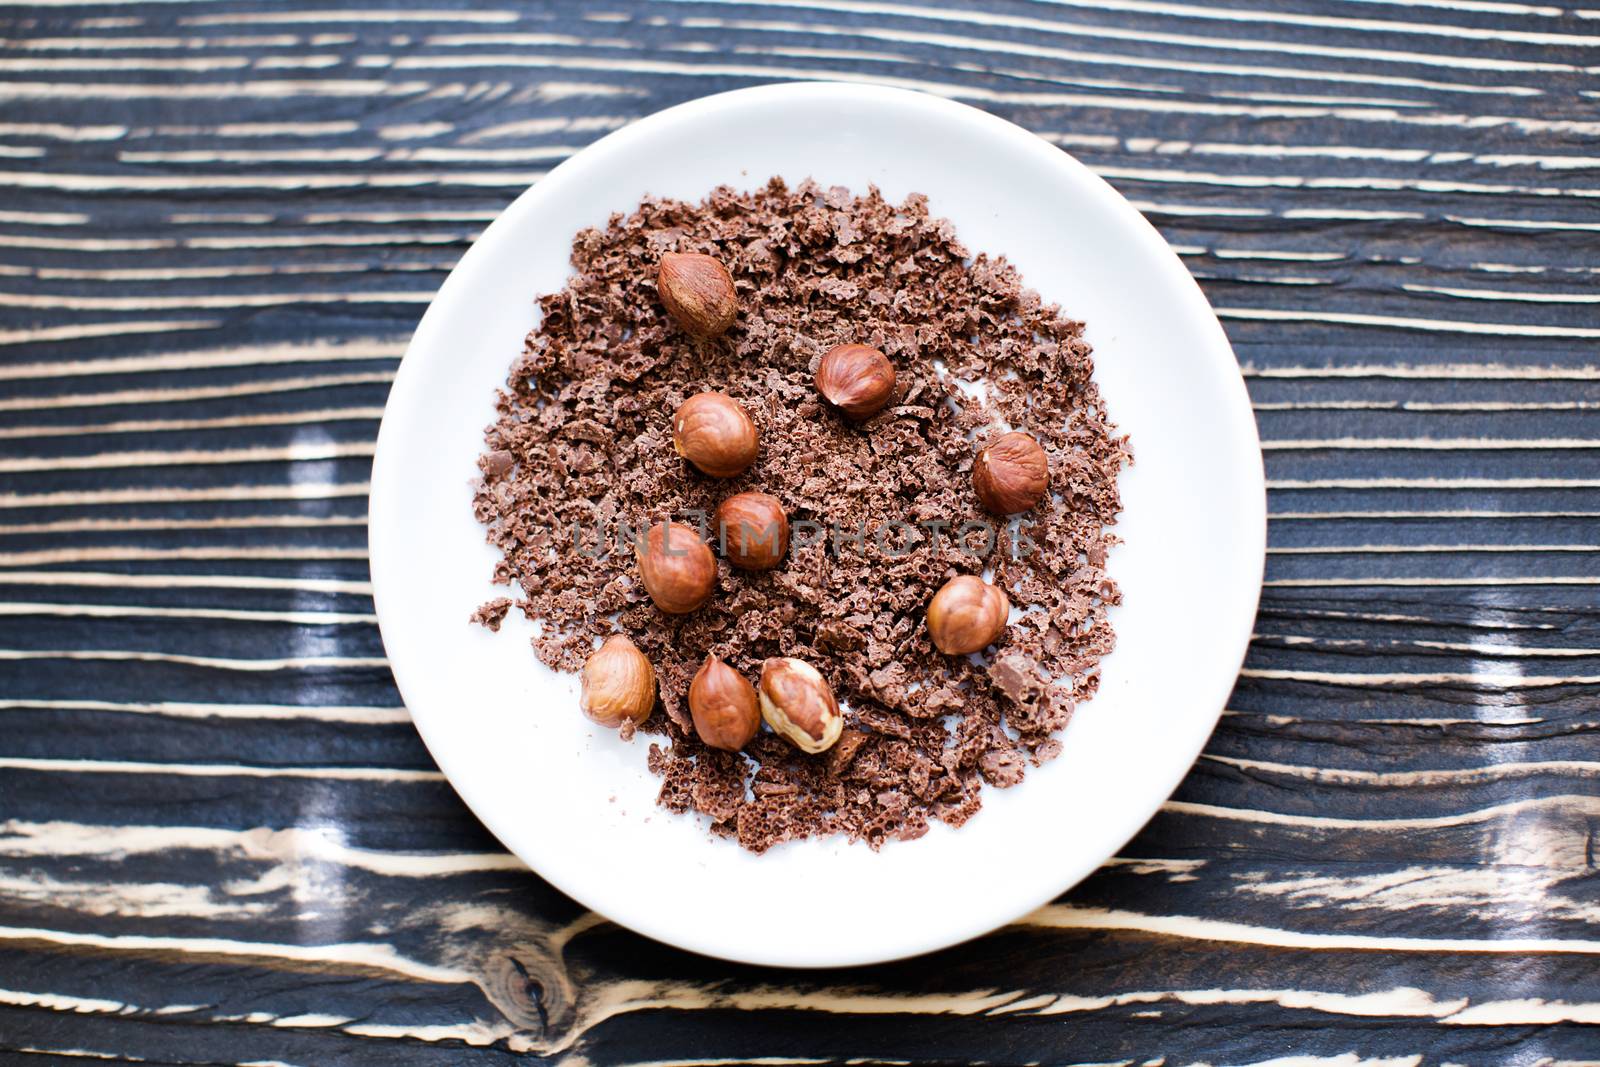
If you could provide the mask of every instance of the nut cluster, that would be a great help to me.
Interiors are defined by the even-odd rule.
[[[696,734],[709,747],[736,752],[751,741],[763,722],[806,754],[826,752],[841,736],[845,720],[830,684],[812,664],[789,656],[766,659],[757,687],[720,658],[710,654],[689,685],[688,702]],[[675,452],[701,473],[720,480],[738,477],[753,468],[760,449],[760,430],[736,398],[710,389],[685,399],[671,417]],[[715,556],[696,530],[667,521],[651,526],[635,550],[644,590],[662,613],[680,616],[695,611],[713,595],[718,581]],[[657,277],[658,294],[671,319],[696,342],[715,341],[735,324],[739,312],[736,286],[727,267],[712,255],[670,252],[661,257]],[[970,574],[951,577],[930,601],[926,617],[932,645],[949,656],[980,652],[1003,637],[1011,607],[1006,591]],[[656,702],[656,681],[650,662],[624,635],[612,635],[591,655],[583,670],[583,708],[590,717],[607,725],[644,722]],[[989,442],[973,459],[972,488],[982,507],[998,515],[1017,514],[1037,506],[1049,494],[1049,463],[1043,447],[1028,433],[1009,431]],[[844,343],[827,350],[815,369],[815,387],[829,408],[853,424],[865,424],[891,404],[897,387],[894,365],[880,349],[863,343]],[[788,550],[789,522],[780,499],[753,489],[727,497],[716,509],[717,543],[731,566],[748,572],[779,567]]]

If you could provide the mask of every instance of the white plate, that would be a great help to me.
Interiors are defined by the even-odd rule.
[[[372,479],[370,561],[382,636],[401,692],[430,751],[470,808],[507,847],[563,892],[620,924],[677,946],[728,959],[793,966],[862,964],[926,952],[981,934],[1039,907],[1093,871],[1145,823],[1183,777],[1214,726],[1244,655],[1262,581],[1265,531],[1264,473],[1252,413],[1229,343],[1196,284],[1155,230],[1109,186],[1063,152],[995,116],[932,96],[856,85],[807,83],[745,89],[676,106],[612,134],[572,157],[511,204],[461,260],[422,319],[398,373],[381,428]],[[1086,323],[1108,412],[1132,439],[1137,464],[1122,475],[1122,538],[1108,565],[1126,600],[1112,615],[1119,645],[1104,663],[1100,695],[1081,707],[1063,735],[1064,753],[1011,790],[986,789],[982,812],[958,831],[939,824],[923,839],[874,851],[834,839],[784,845],[759,858],[710,835],[701,821],[655,808],[657,781],[644,767],[649,737],[625,744],[578,713],[576,677],[554,675],[535,660],[517,612],[498,636],[466,623],[477,604],[506,590],[487,581],[496,558],[470,511],[471,483],[493,399],[535,318],[534,298],[564,285],[573,233],[635,206],[646,193],[698,200],[718,183],[755,187],[774,174],[863,190],[875,182],[892,201],[922,191],[969,248],[1007,255],[1031,286]]]

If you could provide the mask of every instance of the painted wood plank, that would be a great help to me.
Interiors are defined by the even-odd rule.
[[[633,0],[601,9],[566,3],[270,5],[238,0],[43,2],[0,9],[0,723],[0,1054],[20,1062],[499,1063],[542,1053],[566,1063],[891,1061],[1477,1063],[1593,1060],[1597,927],[1590,899],[1600,658],[1600,430],[1594,69],[1600,41],[1592,11],[1510,0],[919,3],[908,0]],[[436,776],[398,701],[373,624],[363,545],[373,423],[415,319],[451,264],[511,197],[580,147],[644,114],[706,92],[796,77],[836,77],[926,89],[996,111],[1079,156],[1133,200],[1178,249],[1222,314],[1255,402],[1271,479],[1268,580],[1251,655],[1205,759],[1120,859],[1028,921],[928,960],[828,975],[727,967],[654,946],[586,914],[506,858]]]

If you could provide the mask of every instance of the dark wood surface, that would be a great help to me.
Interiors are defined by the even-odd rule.
[[[494,1064],[543,1053],[569,1064],[979,1060],[995,1063],[1550,1063],[1600,1059],[1597,694],[1600,690],[1600,358],[1600,11],[1480,0],[1124,0],[950,4],[896,0],[563,4],[171,2],[55,3],[0,6],[0,1052],[5,1063]],[[1052,906],[983,940],[912,962],[843,972],[795,973],[731,966],[660,947],[589,915],[506,857],[442,781],[399,704],[372,615],[363,518],[373,435],[400,353],[421,310],[475,233],[519,191],[579,146],[657,108],[731,87],[798,78],[846,78],[928,89],[995,111],[1073,152],[1125,192],[1179,249],[1228,327],[1257,408],[1270,482],[1270,557],[1256,640],[1220,728],[1187,782],[1122,856]]]

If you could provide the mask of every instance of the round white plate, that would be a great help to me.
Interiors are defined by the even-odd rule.
[[[372,478],[370,562],[383,638],[400,690],[433,757],[473,811],[507,847],[563,892],[612,920],[661,941],[726,959],[791,966],[862,964],[926,952],[987,932],[1044,904],[1094,870],[1145,823],[1184,776],[1213,728],[1245,654],[1262,579],[1265,531],[1264,473],[1252,413],[1229,343],[1199,289],[1161,237],[1119,194],[1068,155],[997,117],[929,95],[855,85],[804,83],[740,90],[673,107],[608,136],[574,156],[514,201],[459,262],[422,319],[400,368],[382,424]],[[863,191],[874,182],[892,202],[921,191],[970,249],[1005,254],[1044,297],[1085,321],[1109,415],[1131,436],[1137,462],[1120,481],[1125,506],[1109,568],[1125,595],[1112,617],[1119,644],[1103,665],[1101,689],[1063,732],[1064,753],[1011,790],[986,789],[984,809],[959,831],[938,824],[923,839],[875,851],[838,840],[790,843],[757,857],[654,805],[658,782],[645,768],[649,736],[625,744],[578,713],[576,676],[556,676],[535,659],[517,611],[497,636],[466,621],[478,603],[507,591],[488,582],[496,556],[470,512],[471,484],[493,400],[535,319],[534,299],[565,284],[574,232],[635,207],[646,193],[697,200],[719,183],[753,188],[775,174]]]

